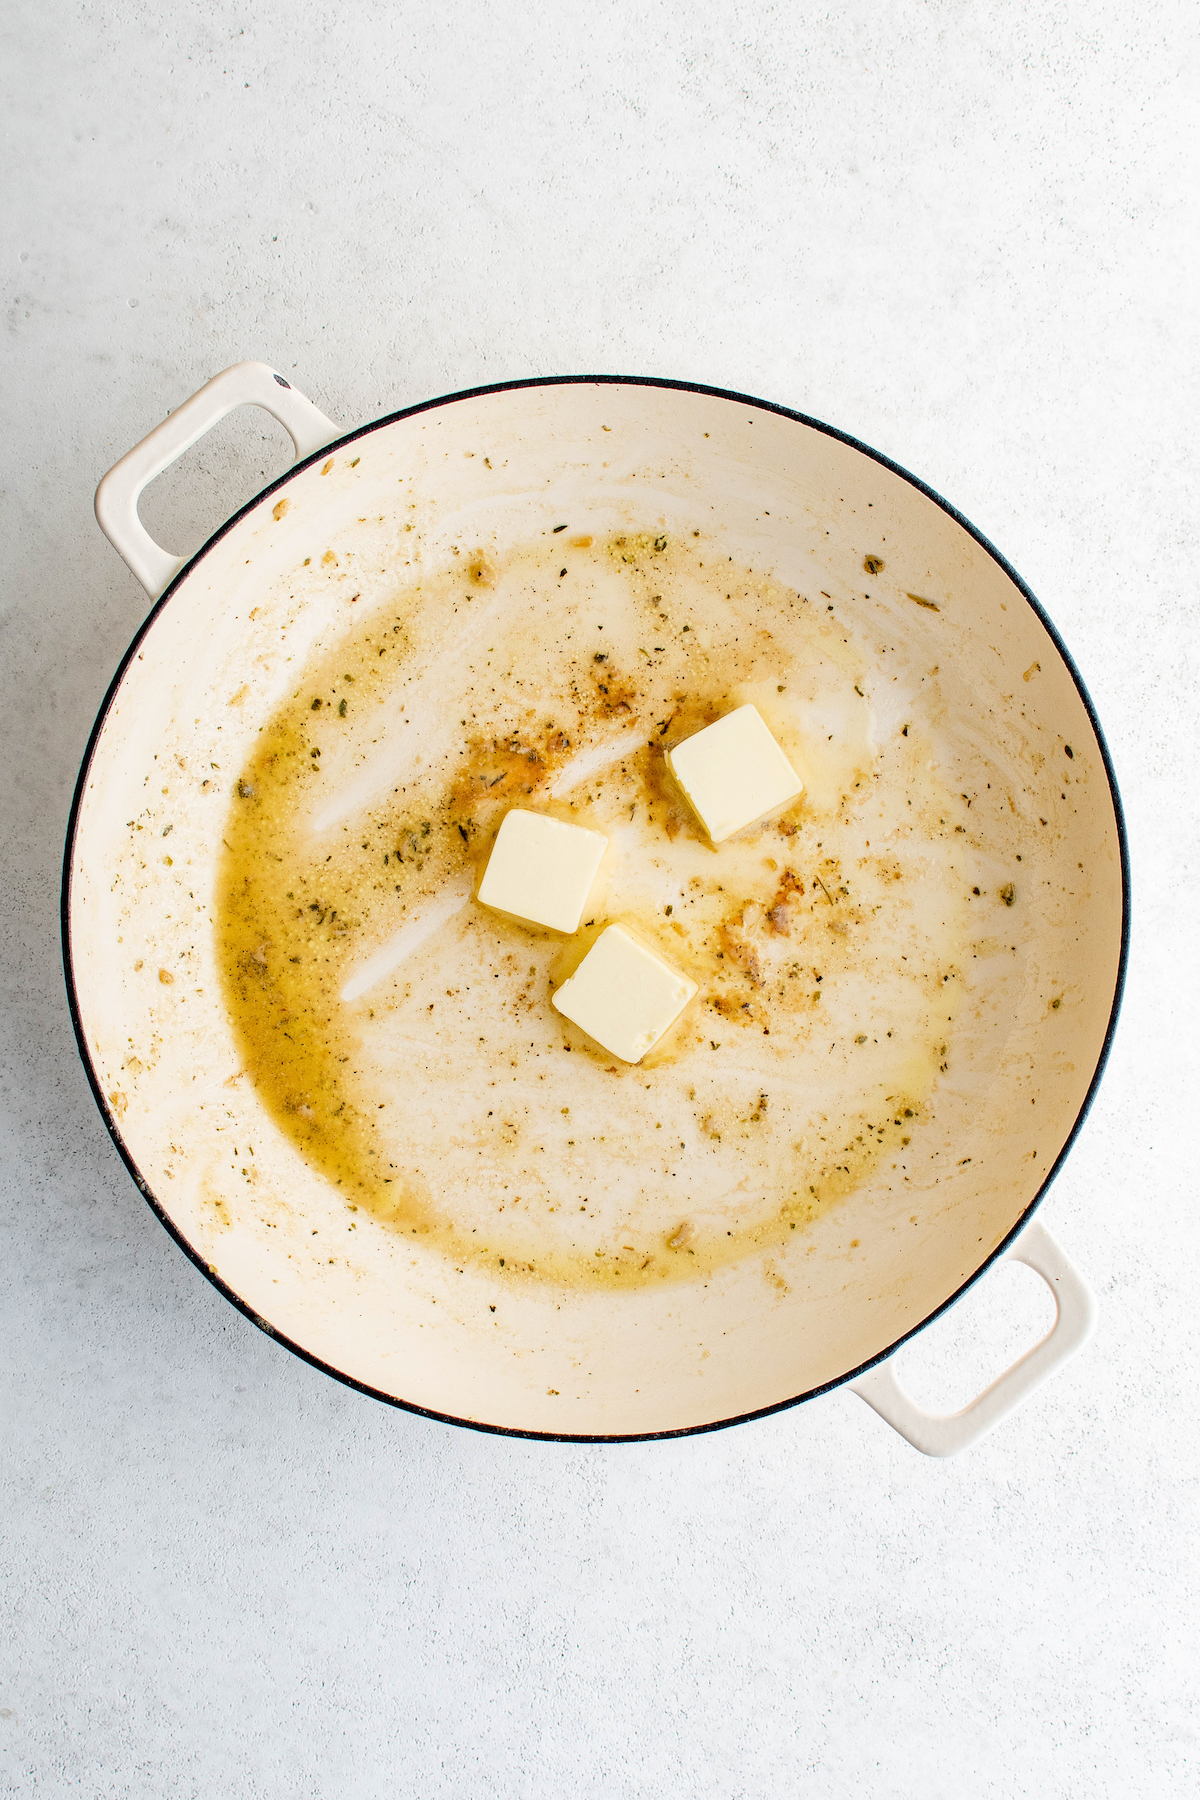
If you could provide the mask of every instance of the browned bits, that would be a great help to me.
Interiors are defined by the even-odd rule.
[[[743,906],[734,917],[720,926],[719,937],[730,959],[739,965],[753,984],[761,987],[764,981],[758,950],[746,934],[746,910]]]
[[[160,968],[158,972],[158,980],[164,985],[172,985],[175,979],[173,974],[165,968]]]
[[[468,579],[474,584],[480,586],[494,586],[498,576],[496,565],[486,552],[478,550],[469,558],[467,568]]]
[[[638,694],[636,686],[609,669],[607,653],[595,653],[590,671],[595,688],[597,709],[600,718],[609,718],[631,714],[635,711]]]
[[[802,896],[805,891],[804,885],[790,868],[785,868],[780,884],[767,915],[767,920],[771,932],[777,935],[789,935],[794,921],[792,902],[794,897]]]
[[[468,740],[468,761],[452,787],[449,811],[457,824],[460,816],[470,824],[481,810],[486,814],[493,802],[502,802],[533,793],[550,775],[571,748],[567,733],[552,725],[540,737],[515,730],[505,738]]]
[[[880,557],[873,555],[867,555],[864,559],[863,567],[866,572],[872,575],[880,573],[885,567],[884,561]]]

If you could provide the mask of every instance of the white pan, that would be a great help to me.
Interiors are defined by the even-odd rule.
[[[257,1325],[329,1374],[395,1405],[482,1429],[564,1439],[620,1440],[703,1430],[761,1415],[848,1383],[920,1450],[948,1455],[983,1432],[1087,1338],[1094,1308],[1086,1286],[1033,1214],[1083,1122],[1107,1055],[1123,984],[1129,907],[1125,834],[1108,752],[1080,677],[1046,616],[1012,568],[960,515],[910,475],[841,433],[761,400],[678,383],[591,377],[500,385],[416,406],[344,436],[274,370],[249,362],[218,375],[112,469],[97,491],[97,519],[155,603],[113,680],[88,746],[72,811],[64,870],[63,927],[68,987],[80,1050],[108,1129],[146,1200],[194,1263]],[[362,1215],[349,1241],[344,1200],[268,1113],[243,1069],[223,998],[212,924],[219,860],[237,774],[306,651],[334,635],[344,594],[310,579],[328,546],[345,561],[416,492],[430,556],[449,528],[464,538],[483,507],[501,556],[506,525],[526,533],[532,504],[565,520],[602,503],[653,529],[663,516],[694,518],[783,583],[827,594],[860,637],[939,671],[941,780],[974,800],[966,830],[1001,865],[1019,870],[1005,917],[1016,940],[1002,978],[965,979],[953,1060],[920,1119],[920,1158],[897,1194],[879,1167],[772,1255],[755,1251],[703,1281],[575,1291],[421,1251],[385,1222]],[[1058,1311],[1049,1335],[963,1412],[943,1419],[923,1414],[897,1384],[888,1358],[1004,1255],[1024,1260],[1050,1285]],[[293,436],[297,462],[185,562],[154,544],[137,517],[140,491],[231,409],[264,406]],[[502,467],[509,513],[495,513],[495,468]],[[886,569],[864,573],[865,560],[886,540]]]

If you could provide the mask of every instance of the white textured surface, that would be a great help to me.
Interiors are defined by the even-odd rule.
[[[999,5],[514,4],[150,4],[9,0],[4,16],[5,309],[3,795],[3,1565],[0,1581],[0,1791],[22,1796],[620,1799],[625,1796],[1154,1799],[1197,1788],[1197,1001],[1197,728],[1194,8],[1168,0],[1142,19],[1114,0]],[[1082,1356],[980,1447],[948,1466],[922,1460],[847,1394],[732,1432],[662,1445],[576,1449],[486,1438],[389,1411],[333,1384],[253,1331],[176,1251],[128,1182],[95,1112],[73,1048],[57,961],[56,886],[69,793],[95,709],[145,606],[89,517],[96,477],[153,422],[216,369],[249,355],[277,362],[332,416],[348,422],[454,387],[524,374],[598,369],[692,377],[788,402],[853,432],[927,478],[999,544],[1043,599],[1077,657],[1108,731],[1129,811],[1138,910],[1126,1013],[1100,1099],[1044,1214],[1101,1294],[1100,1332]],[[918,1344],[905,1365],[921,1398],[958,1400],[1041,1322],[1035,1277],[1006,1269]],[[183,550],[283,459],[279,435],[243,418],[147,495],[147,521]]]

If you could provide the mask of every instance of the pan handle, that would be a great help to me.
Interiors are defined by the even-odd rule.
[[[931,1415],[916,1405],[897,1380],[893,1357],[848,1385],[916,1449],[929,1456],[954,1456],[985,1434],[1085,1343],[1095,1325],[1096,1303],[1088,1286],[1042,1223],[1034,1219],[1004,1256],[1023,1262],[1043,1278],[1055,1298],[1056,1318],[1048,1334],[961,1411],[947,1415]]]
[[[228,414],[243,405],[258,405],[270,413],[291,435],[298,460],[312,454],[342,433],[318,408],[268,365],[249,360],[224,370],[191,396],[112,467],[100,482],[95,495],[95,513],[102,530],[153,600],[159,597],[187,559],[166,551],[152,539],[139,518],[138,501],[143,489]]]

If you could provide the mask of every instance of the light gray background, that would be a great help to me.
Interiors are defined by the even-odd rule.
[[[1181,1796],[1197,1791],[1197,1019],[1196,192],[1194,6],[1106,0],[755,5],[716,0],[316,4],[9,0],[4,12],[3,777],[3,1381],[0,1789],[40,1797],[747,1797]],[[425,1422],[346,1392],[257,1334],[186,1263],[137,1196],[102,1128],[78,1064],[64,1004],[56,916],[61,845],[72,783],[97,705],[146,602],[91,520],[91,490],[109,464],[206,377],[248,355],[271,360],[345,424],[460,386],[529,374],[599,370],[685,377],[755,392],[837,423],[921,474],[1003,548],[1043,600],[1076,655],[1108,731],[1130,816],[1136,934],[1125,1015],[1101,1096],[1044,1215],[1101,1295],[1101,1326],[1090,1348],[981,1446],[949,1465],[922,1460],[849,1394],[728,1432],[654,1447],[578,1448],[499,1440]],[[961,1401],[1038,1330],[1046,1308],[1034,1276],[1006,1270],[910,1351],[905,1378],[927,1402]],[[279,433],[244,414],[147,497],[146,518],[184,550],[284,461]]]

